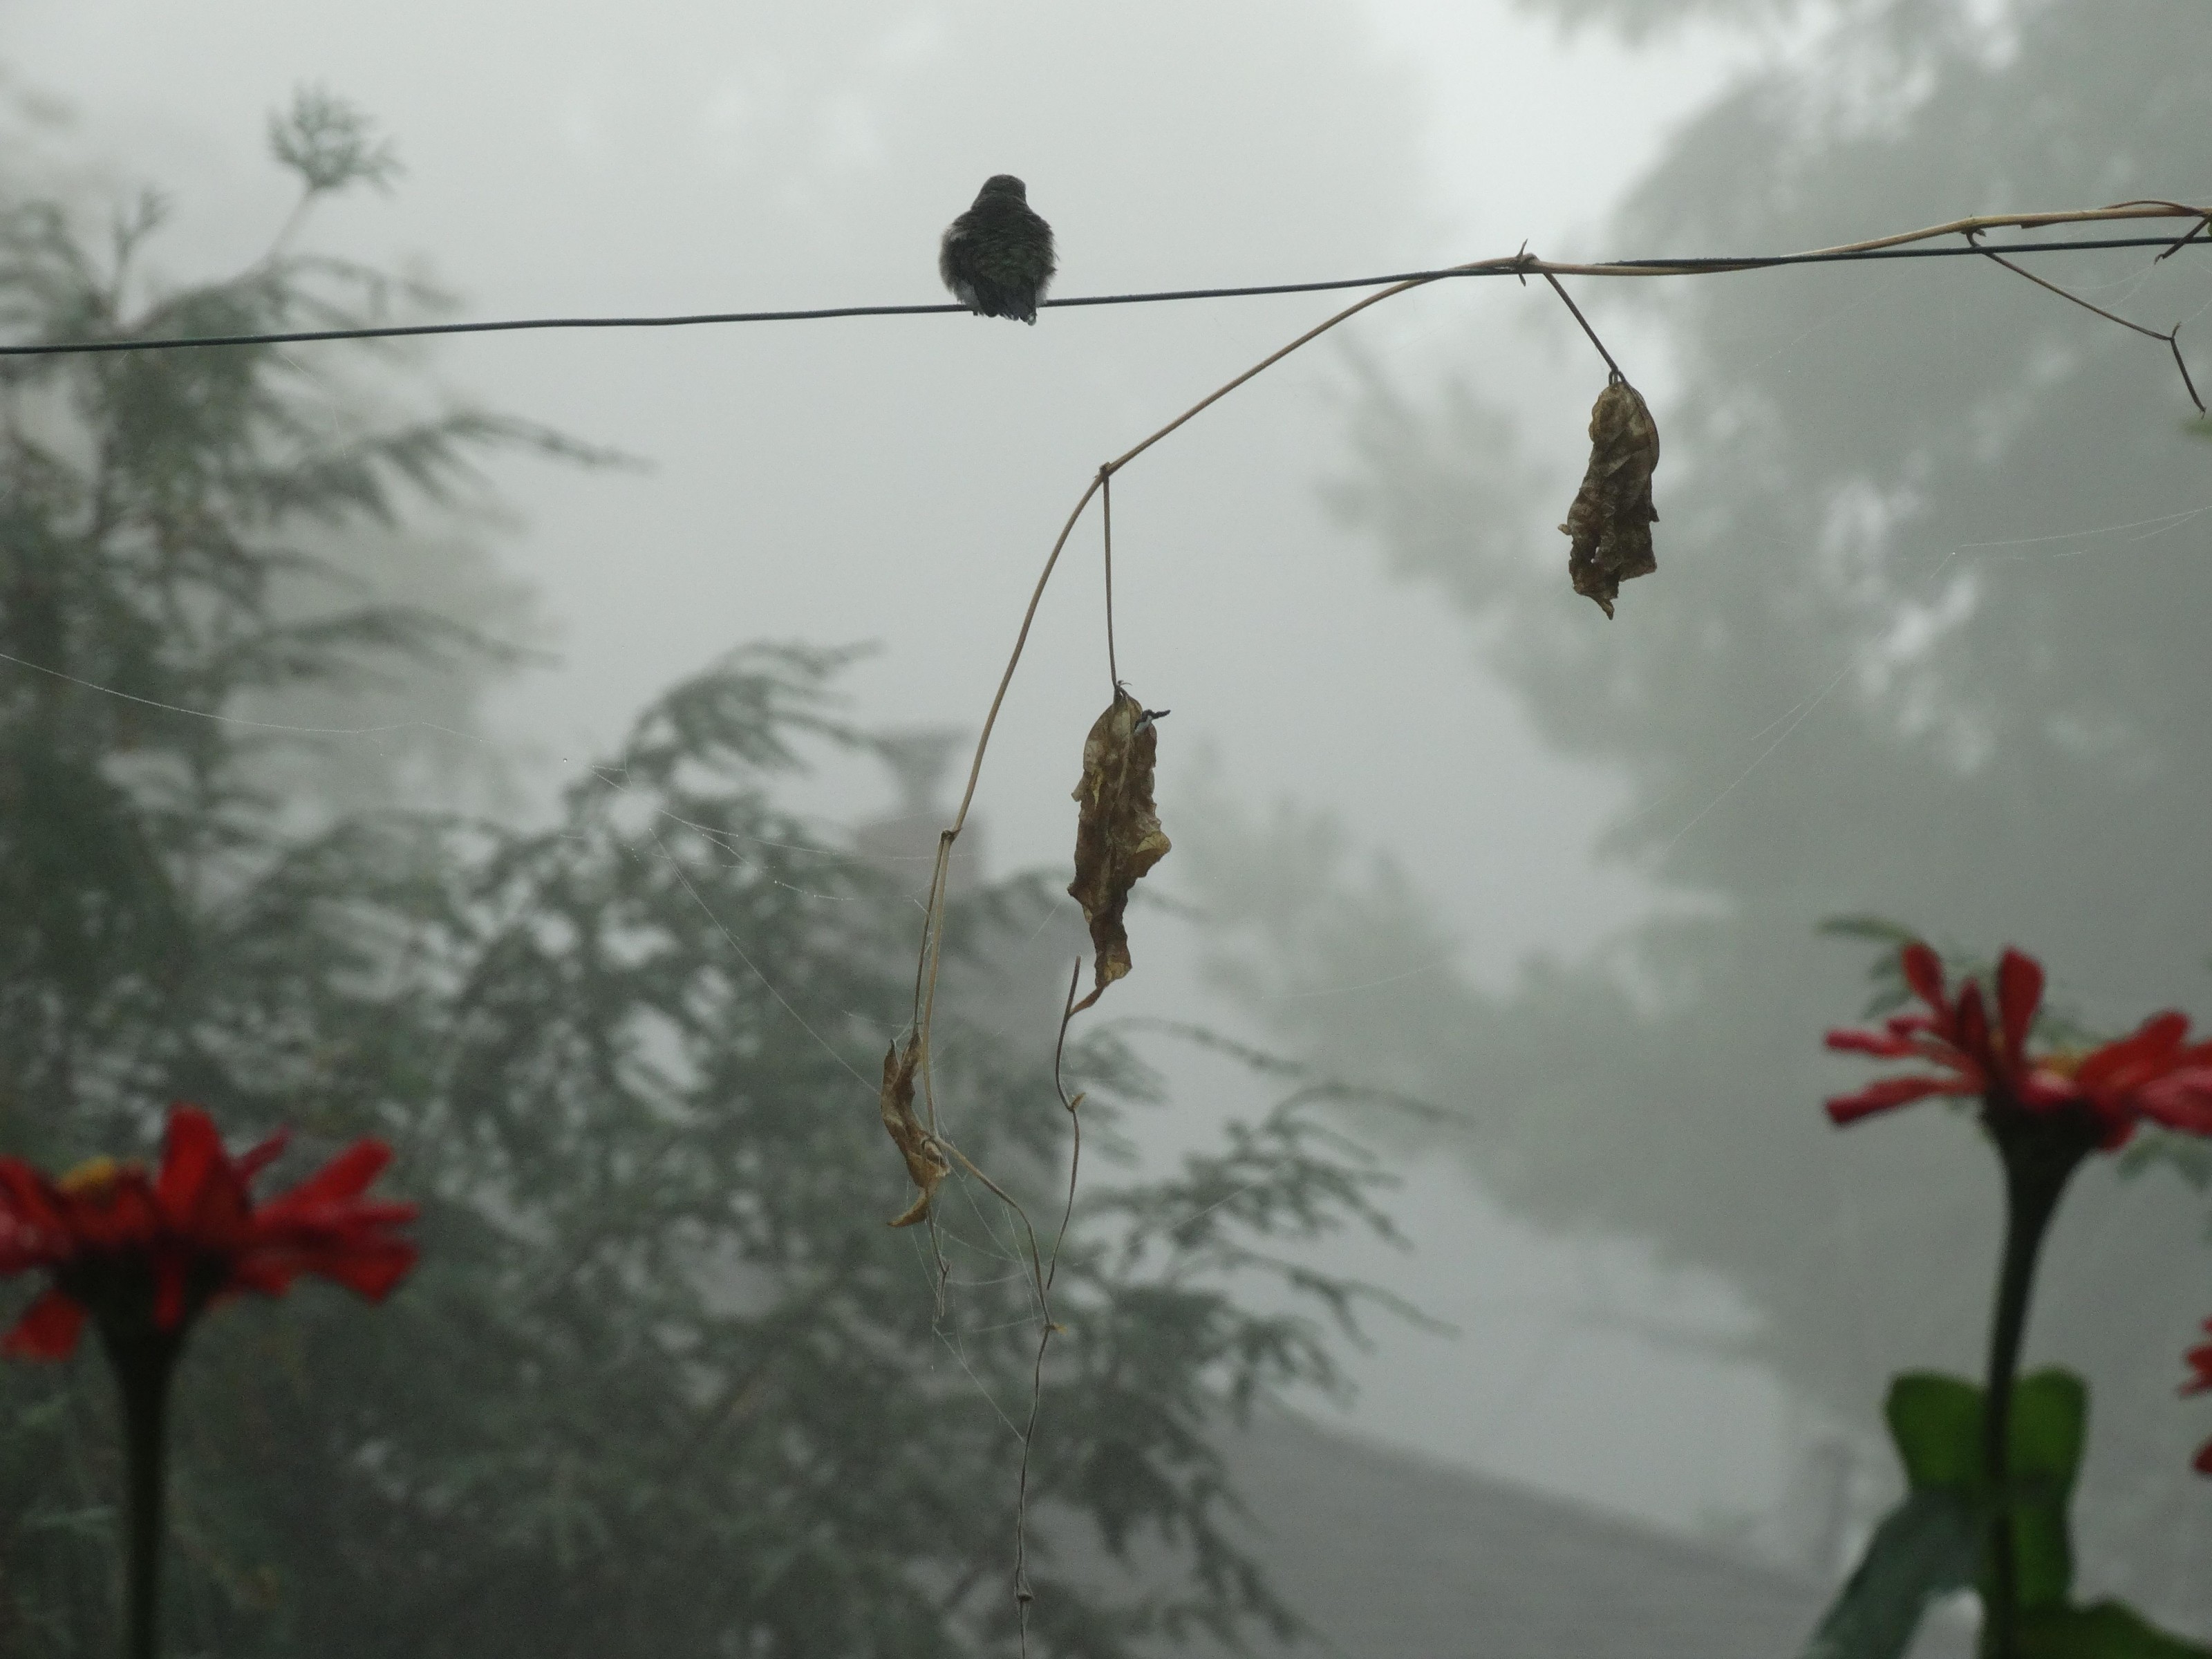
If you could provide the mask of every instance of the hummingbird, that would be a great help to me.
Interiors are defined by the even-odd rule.
[[[1050,226],[1027,205],[1024,182],[1004,173],[986,179],[971,208],[955,219],[943,234],[939,264],[941,279],[956,298],[978,315],[1017,319],[1034,325],[1037,306],[1056,270]]]

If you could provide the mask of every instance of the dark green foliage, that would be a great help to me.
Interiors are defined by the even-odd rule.
[[[390,143],[375,138],[372,125],[361,112],[319,88],[301,88],[289,112],[270,118],[269,143],[275,159],[300,175],[310,195],[338,191],[356,181],[386,188],[403,169]]]
[[[1033,1268],[1016,1220],[969,1182],[948,1187],[936,1231],[886,1230],[905,1179],[877,1119],[873,1066],[912,1006],[909,909],[890,884],[775,804],[811,750],[861,743],[828,702],[839,655],[789,647],[744,651],[659,697],[541,832],[395,811],[348,816],[282,798],[266,783],[299,738],[231,720],[240,708],[478,647],[462,630],[404,605],[301,603],[298,579],[334,577],[352,532],[450,492],[482,444],[538,434],[466,410],[375,425],[346,392],[268,351],[46,360],[0,386],[0,1147],[52,1164],[139,1148],[172,1096],[203,1100],[235,1138],[290,1121],[303,1167],[339,1138],[374,1133],[399,1151],[388,1188],[425,1203],[420,1273],[380,1310],[318,1287],[218,1310],[192,1340],[176,1397],[171,1651],[355,1659],[647,1655],[963,1656],[1009,1634],[1015,1474],[1039,1327]],[[1374,1212],[1371,1171],[1297,1100],[1168,1180],[1114,1186],[1115,1118],[1149,1085],[1121,1044],[1096,1036],[1068,1048],[1093,1150],[1057,1277],[1031,1498],[1037,1652],[1119,1656],[1145,1632],[1287,1620],[1226,1528],[1237,1511],[1212,1439],[1221,1422],[1278,1385],[1333,1381],[1322,1328],[1301,1316],[1245,1311],[1227,1288],[1268,1271],[1345,1322],[1355,1293],[1266,1252]],[[88,1352],[65,1367],[0,1367],[0,1652],[48,1659],[112,1648],[116,1457],[109,1384]],[[0,312],[21,335],[196,331],[348,319],[385,292],[372,276],[286,255],[125,315],[123,276],[96,270],[58,209],[27,204],[0,215]],[[1044,1218],[1057,1218],[1068,1152],[1047,1030],[1033,1046],[939,1015],[935,1090],[948,1134]],[[383,166],[363,128],[303,105],[277,143],[313,194]],[[993,943],[1037,932],[1030,888],[982,896],[953,921],[969,984],[989,984]],[[1144,1592],[1109,1557],[1137,1548],[1189,1569]]]
[[[444,617],[404,604],[349,600],[363,583],[324,551],[349,526],[392,519],[403,490],[445,496],[466,480],[468,453],[489,442],[535,438],[524,426],[462,409],[379,422],[360,414],[345,386],[265,349],[222,350],[13,361],[0,374],[0,1066],[14,1133],[57,1137],[64,1123],[109,1138],[156,1109],[163,1090],[207,1085],[225,1075],[228,980],[209,974],[211,954],[261,949],[251,881],[270,872],[277,806],[261,789],[273,734],[225,722],[248,699],[395,671],[423,672],[479,643]],[[99,266],[58,204],[34,201],[0,206],[0,315],[11,335],[37,338],[219,331],[354,319],[392,292],[374,275],[329,261],[273,254],[237,278],[159,297],[131,313],[131,258],[160,216],[146,204],[117,228],[112,265]]]
[[[2020,1659],[2205,1659],[2212,1650],[2161,1631],[2124,1604],[2107,1600],[2083,1607],[2052,1607],[2023,1616],[2019,1633]]]
[[[1805,1659],[1895,1659],[1907,1651],[1929,1607],[1936,1599],[1972,1583],[1980,1519],[1972,1504],[1958,1490],[1937,1488],[1911,1490],[1878,1524],[1853,1571],[1820,1620],[1805,1650]]]

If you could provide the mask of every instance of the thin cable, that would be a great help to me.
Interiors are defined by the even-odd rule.
[[[1370,288],[1464,277],[1546,274],[1630,277],[1704,275],[1868,260],[1988,257],[1990,249],[1948,246],[1855,247],[1780,255],[1631,259],[1589,264],[1561,264],[1509,258],[1449,268],[1324,281],[1072,296],[1043,301],[1042,308],[1066,308],[1249,298]],[[647,329],[878,317],[969,314],[965,306],[948,302],[640,316],[550,317],[145,339],[131,338],[0,345],[0,356],[26,357],[561,330]],[[2012,244],[2001,250],[2008,254],[2212,246],[2212,241],[2162,237],[2060,240]]]
[[[412,720],[353,726],[314,726],[258,720],[205,711],[152,699],[112,688],[0,651],[0,662],[17,666],[105,696],[162,712],[251,730],[310,736],[374,736],[405,732],[430,732],[487,747],[494,746],[491,738],[427,721]]]

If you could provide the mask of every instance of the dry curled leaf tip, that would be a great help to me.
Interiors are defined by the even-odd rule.
[[[1585,476],[1560,531],[1571,538],[1568,571],[1575,591],[1595,600],[1611,619],[1620,584],[1657,568],[1650,526],[1659,518],[1652,501],[1651,477],[1659,459],[1660,446],[1656,424],[1642,396],[1624,380],[1614,379],[1603,389],[1594,405],[1589,428],[1593,449]]]
[[[887,1224],[895,1228],[909,1226],[927,1219],[937,1189],[951,1172],[950,1162],[936,1139],[921,1122],[915,1111],[915,1079],[921,1047],[918,1032],[902,1045],[894,1042],[886,1050],[879,1103],[882,1121],[902,1157],[917,1194],[908,1208]]]
[[[1157,753],[1157,720],[1168,711],[1149,711],[1118,686],[1114,701],[1092,725],[1085,742],[1082,776],[1073,795],[1079,805],[1074,877],[1066,891],[1083,907],[1095,951],[1094,988],[1071,1012],[1088,1008],[1109,984],[1131,972],[1132,961],[1123,917],[1131,889],[1170,848],[1152,799]]]

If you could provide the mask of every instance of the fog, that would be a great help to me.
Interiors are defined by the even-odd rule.
[[[1200,1022],[1434,1099],[1474,1127],[1436,1135],[1383,1112],[1346,1118],[1404,1177],[1387,1202],[1409,1247],[1342,1243],[1325,1262],[1388,1287],[1443,1327],[1376,1317],[1350,1401],[1301,1404],[1367,1437],[1803,1568],[1807,1468],[1841,1432],[1865,1443],[1898,1340],[1856,1338],[1854,1421],[1761,1348],[1762,1294],[1637,1214],[1486,1181],[1482,1090],[1361,1024],[1515,994],[1528,971],[1603,971],[1648,1010],[1674,994],[1634,941],[1735,902],[1683,860],[1732,858],[1729,803],[1778,822],[1814,811],[1832,733],[1798,715],[1806,688],[1746,672],[1732,729],[1656,808],[1633,763],[1539,720],[1543,680],[1511,665],[1541,642],[1468,592],[1490,576],[1422,566],[1416,537],[1356,504],[1375,479],[1355,433],[1392,398],[1436,411],[1450,384],[1511,417],[1513,474],[1532,494],[1469,538],[1506,547],[1590,652],[1638,629],[1718,508],[1668,505],[1729,461],[1708,430],[1662,464],[1661,571],[1625,593],[1613,624],[1567,591],[1555,521],[1578,480],[1601,366],[1548,292],[1492,280],[1440,283],[1389,301],[1248,386],[1116,477],[1113,498],[1118,663],[1133,692],[1163,707],[1160,808],[1176,847],[1131,913],[1137,968],[1100,1017]],[[1017,172],[1059,237],[1059,295],[1340,278],[1532,249],[1555,258],[1747,252],[1649,183],[1696,169],[1695,119],[1745,76],[1820,47],[1802,12],[1758,28],[1706,19],[1632,39],[1497,1],[1327,0],[1097,8],[872,0],[845,7],[656,6],[17,0],[0,23],[0,55],[17,94],[52,107],[44,150],[92,198],[154,184],[176,210],[146,259],[155,281],[198,281],[258,258],[292,202],[266,155],[264,115],[311,83],[358,102],[395,143],[404,176],[319,206],[302,243],[425,276],[465,319],[935,302],[935,238],[988,173]],[[538,823],[655,692],[750,639],[872,647],[841,682],[858,724],[975,732],[1051,539],[1095,468],[1341,302],[1315,295],[1046,312],[1034,329],[956,316],[449,338],[409,357],[457,397],[532,419],[637,463],[591,469],[509,454],[491,463],[499,567],[528,593],[504,623],[545,654],[489,687],[459,783],[518,823]],[[985,762],[975,811],[989,873],[1066,872],[1080,740],[1106,693],[1096,517],[1079,526],[1042,607]],[[1592,312],[1667,423],[1695,387],[1715,314],[1603,297]],[[1135,1127],[1147,1165],[1202,1145],[1255,1094],[1226,1068],[1164,1048],[1170,1101]],[[1881,325],[1860,288],[1776,284],[1759,316],[1785,369]],[[1931,202],[1899,183],[1896,202],[1796,214],[1814,243],[1997,207],[2070,204],[2075,185]],[[1273,933],[1233,877],[1263,866],[1295,890],[1303,847],[1310,890],[1405,922]],[[2159,442],[2176,430],[2170,364],[2008,291],[2002,303],[2122,362]],[[796,797],[832,842],[894,806],[888,773],[848,759],[808,780]],[[2123,522],[2132,509],[2104,501],[1993,526],[1989,540]],[[1814,1054],[1820,1022],[1856,1015],[1850,954],[1823,969],[1838,999],[1774,1042]],[[1881,1168],[1844,1163],[1820,1225],[1843,1225]],[[1994,271],[1897,287],[1933,307],[1996,289]],[[1953,1325],[1975,1327],[1988,1267],[1959,1261]],[[1893,1480],[1871,1452],[1843,1499],[1862,1518]],[[2209,1305],[2160,1310],[2172,1352]],[[2010,927],[1994,902],[1930,925]],[[1814,1091],[1768,1107],[1819,1122]],[[1859,890],[1795,922],[1886,899]],[[1763,544],[1745,559],[1789,562],[1802,547]],[[2203,266],[2171,278],[2201,308]],[[2167,489],[2141,517],[2198,506]],[[2202,939],[2201,880],[2183,905]],[[2185,1006],[2197,985],[2143,992]]]

